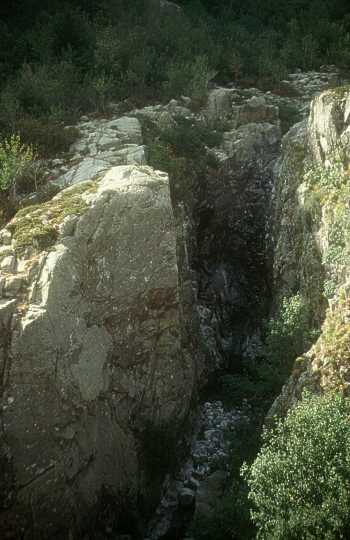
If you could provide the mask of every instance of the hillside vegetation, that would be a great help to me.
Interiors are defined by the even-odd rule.
[[[272,0],[264,2],[228,2],[224,8],[210,2],[191,0],[181,2],[183,9],[159,8],[156,1],[136,0],[131,3],[124,0],[82,0],[78,2],[32,1],[20,5],[9,1],[3,2],[0,8],[0,27],[2,42],[0,53],[1,85],[0,129],[2,133],[12,130],[22,130],[26,139],[37,134],[36,122],[28,123],[28,117],[59,121],[74,117],[87,110],[104,110],[110,100],[127,99],[133,103],[165,100],[182,94],[189,95],[199,102],[205,98],[208,80],[252,82],[262,85],[274,85],[290,70],[297,68],[310,69],[332,63],[345,67],[350,65],[350,16],[345,0],[323,0],[312,2],[299,0],[283,3]]]

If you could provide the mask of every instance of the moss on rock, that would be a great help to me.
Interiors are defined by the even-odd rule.
[[[8,226],[12,232],[15,243],[15,249],[18,253],[22,253],[27,247],[32,246],[39,250],[47,249],[54,244],[57,239],[59,230],[59,226],[67,216],[74,215],[80,215],[88,208],[88,204],[81,195],[96,190],[96,182],[89,181],[67,189],[57,195],[50,201],[41,205],[35,205],[27,207],[19,211]]]

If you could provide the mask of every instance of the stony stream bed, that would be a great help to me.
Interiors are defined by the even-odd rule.
[[[212,512],[218,498],[222,496],[229,479],[229,466],[230,444],[237,425],[242,419],[245,413],[238,409],[226,409],[222,401],[218,400],[204,402],[200,407],[195,430],[188,459],[174,478],[168,475],[164,481],[162,497],[154,516],[149,525],[146,540],[179,540],[187,538],[186,531],[192,519],[201,515],[207,515]]]

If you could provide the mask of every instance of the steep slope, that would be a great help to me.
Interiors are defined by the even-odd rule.
[[[312,309],[314,321],[320,324],[324,318],[319,339],[307,354],[297,359],[292,375],[270,412],[270,416],[284,414],[301,395],[303,389],[308,388],[315,392],[334,390],[348,393],[349,377],[349,346],[350,342],[349,299],[350,237],[349,233],[350,211],[349,165],[350,93],[349,87],[342,87],[323,93],[313,101],[308,122],[296,125],[284,140],[284,146],[277,170],[277,183],[275,223],[275,234],[274,283],[277,303],[281,296],[299,290]]]

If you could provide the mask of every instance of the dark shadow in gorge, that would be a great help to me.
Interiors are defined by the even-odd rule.
[[[231,163],[228,168],[220,169],[215,177],[209,177],[201,184],[198,203],[194,210],[196,229],[196,253],[192,260],[192,266],[196,273],[198,281],[198,308],[203,339],[207,350],[210,368],[223,368],[231,370],[239,370],[240,358],[247,356],[254,356],[260,337],[261,323],[268,313],[271,296],[271,265],[266,238],[267,232],[267,211],[270,205],[271,181],[271,170],[269,166],[261,168],[254,163],[243,168]]]

